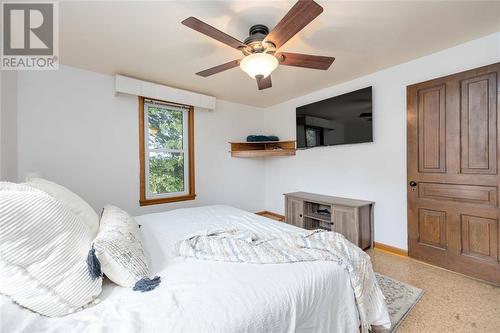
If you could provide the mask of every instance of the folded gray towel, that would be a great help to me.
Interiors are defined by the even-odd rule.
[[[270,135],[272,136],[258,135],[250,135],[248,136],[247,137],[247,142],[253,142],[272,141],[279,141],[279,138],[276,136]]]

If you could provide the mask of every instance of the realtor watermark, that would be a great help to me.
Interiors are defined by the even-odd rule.
[[[34,2],[6,1],[1,3],[2,30],[1,53],[0,69],[5,70],[53,70],[58,69],[58,54],[59,50],[58,45],[58,2]]]

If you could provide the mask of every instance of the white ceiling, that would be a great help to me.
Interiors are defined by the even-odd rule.
[[[328,71],[323,71],[285,66],[278,67],[272,75],[273,88],[258,92],[255,81],[237,68],[206,78],[199,77],[193,73],[242,57],[240,52],[184,26],[179,22],[192,15],[241,40],[248,36],[248,28],[254,24],[264,24],[272,28],[285,14],[295,1],[118,1],[101,2],[71,1],[60,3],[60,59],[62,64],[108,74],[121,74],[174,87],[212,95],[225,100],[262,107],[274,104],[453,46],[500,30],[500,2],[435,2],[354,2],[316,1],[325,8],[320,16],[282,47],[283,51],[331,56],[337,58]]]

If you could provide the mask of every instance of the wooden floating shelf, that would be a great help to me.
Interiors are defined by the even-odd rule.
[[[257,157],[280,156],[292,156],[296,154],[295,141],[264,141],[260,142],[229,142],[231,146],[231,157]]]

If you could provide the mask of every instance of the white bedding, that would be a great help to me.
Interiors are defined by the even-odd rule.
[[[307,262],[263,265],[206,261],[175,256],[174,243],[200,232],[230,228],[247,229],[257,233],[279,233],[283,231],[298,231],[298,228],[226,206],[208,206],[140,216],[136,218],[141,227],[143,243],[151,262],[151,275],[161,275],[162,283],[155,290],[145,293],[134,292],[129,288],[119,287],[109,282],[104,284],[99,304],[62,318],[46,318],[21,308],[5,296],[0,295],[0,332],[229,332],[358,332],[359,321],[352,290],[347,272],[334,262]],[[387,312],[376,314],[374,325],[389,325],[389,318]]]

